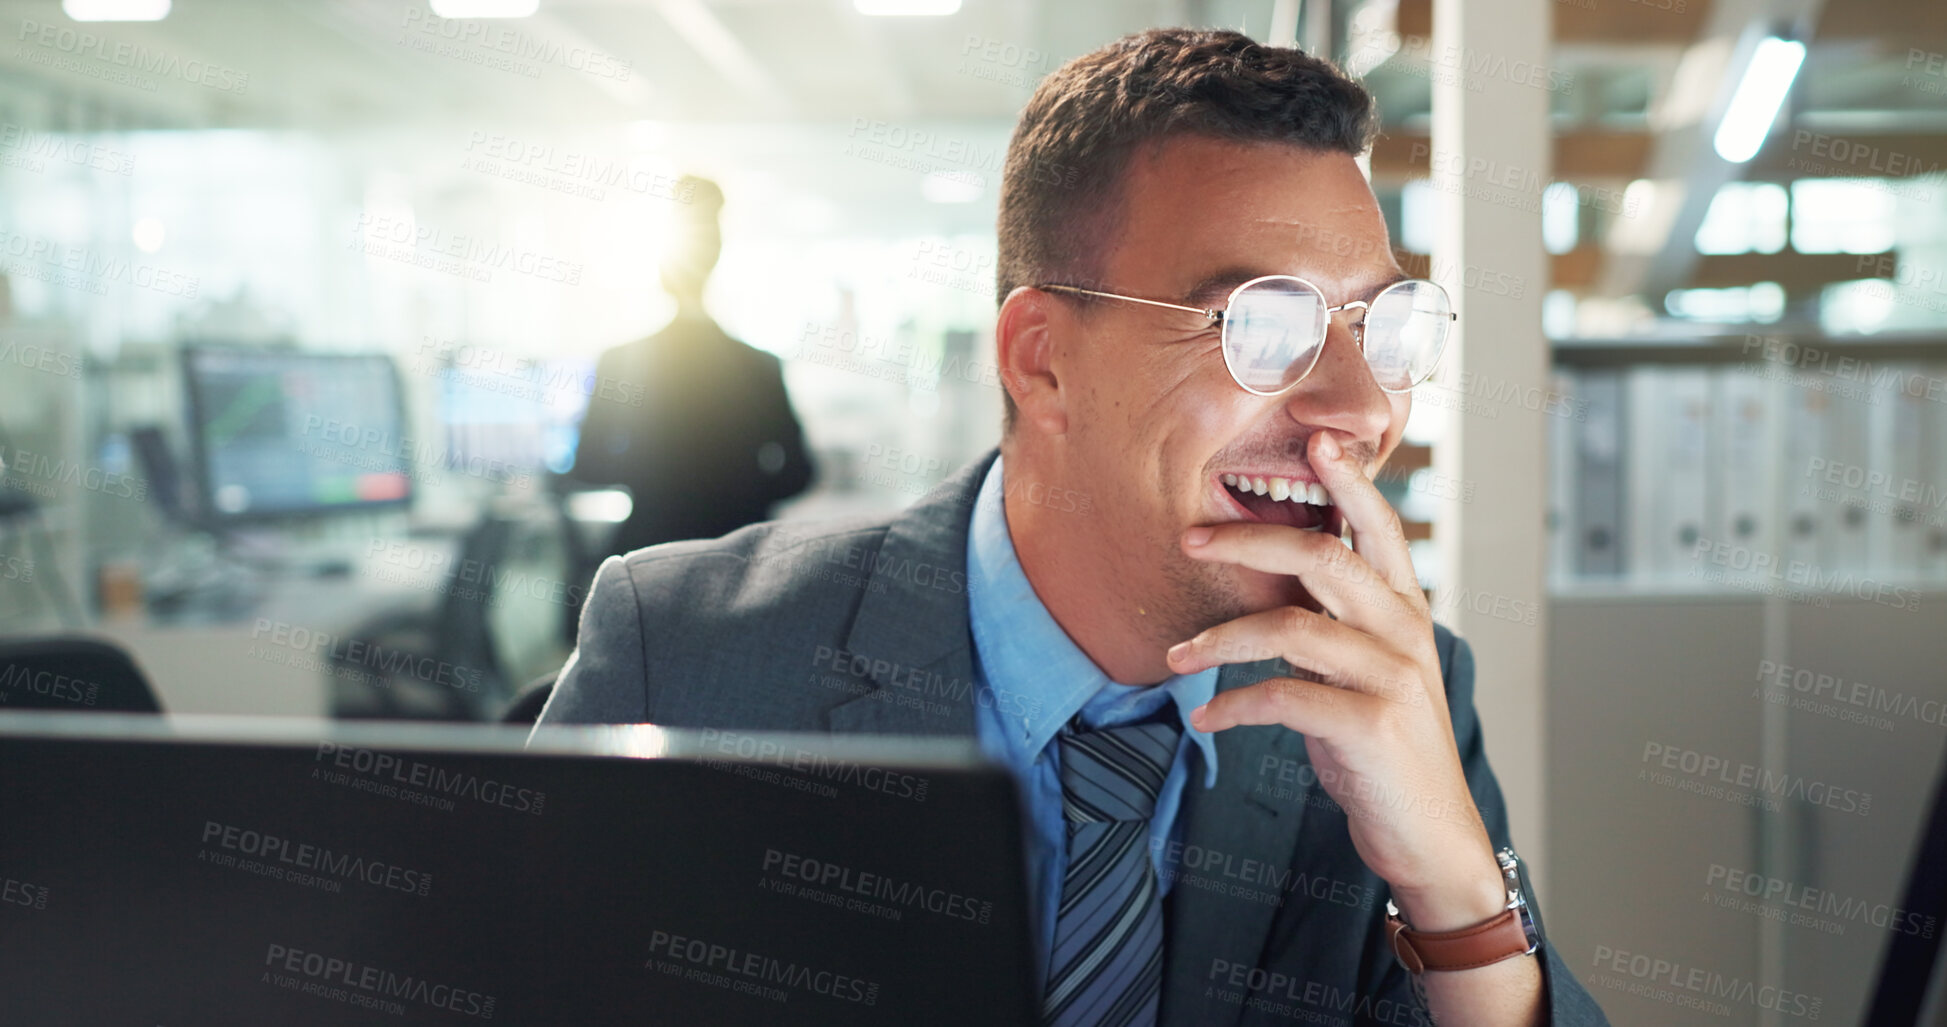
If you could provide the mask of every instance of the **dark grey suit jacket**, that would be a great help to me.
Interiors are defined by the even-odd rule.
[[[754,525],[719,539],[663,544],[604,562],[585,606],[579,642],[540,718],[540,724],[649,722],[671,727],[975,736],[972,645],[965,568],[970,507],[995,453],[990,452],[892,520],[806,527],[776,522]],[[1382,931],[1386,884],[1365,868],[1349,838],[1346,813],[1331,800],[1312,772],[1302,736],[1280,726],[1239,726],[1217,734],[1219,783],[1206,791],[1197,748],[1179,815],[1185,818],[1179,873],[1165,902],[1166,944],[1161,1023],[1168,1026],[1303,1023],[1418,1025],[1429,1023]],[[1473,697],[1473,660],[1465,642],[1435,626],[1458,748],[1473,795],[1496,847],[1510,844],[1504,801],[1484,753]],[[1544,939],[1544,974],[1553,1024],[1607,1024],[1599,1008]],[[1224,667],[1217,690],[1243,687],[1275,673],[1278,661]]]

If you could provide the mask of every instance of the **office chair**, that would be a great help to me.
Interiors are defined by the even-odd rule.
[[[532,725],[536,722],[554,688],[559,670],[548,672],[525,686],[518,692],[499,718],[500,723],[514,725]]]
[[[486,721],[509,692],[497,653],[489,620],[495,589],[515,531],[516,521],[490,510],[465,535],[437,606],[430,610],[396,612],[373,619],[349,634],[362,645],[341,646],[333,654],[332,716],[349,719],[393,719]],[[395,669],[390,654],[410,654],[403,671]],[[418,672],[431,665],[432,674]]]
[[[0,711],[19,709],[73,712],[107,712],[162,713],[162,707],[148,680],[125,650],[111,642],[79,636],[51,636],[30,638],[0,639]]]
[[[573,495],[589,487],[557,473],[548,478],[548,492],[563,546],[563,566],[566,580],[586,584],[592,581],[608,549],[609,539],[616,526],[607,525],[599,541],[591,542],[573,515],[570,504]],[[561,641],[570,650],[576,645],[580,615],[586,592],[578,591],[570,595],[562,607],[559,624]]]

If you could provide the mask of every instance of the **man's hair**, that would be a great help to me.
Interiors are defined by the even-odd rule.
[[[1024,109],[1011,140],[1004,169],[998,220],[997,300],[1003,302],[1015,287],[1052,282],[1096,282],[1099,257],[1112,237],[1120,186],[1131,155],[1143,145],[1177,133],[1245,142],[1279,142],[1321,151],[1357,155],[1367,150],[1378,127],[1373,99],[1364,87],[1330,63],[1295,48],[1262,45],[1235,31],[1171,28],[1136,33],[1070,61],[1043,79]],[[1016,414],[1011,396],[1004,393],[1008,427]]]

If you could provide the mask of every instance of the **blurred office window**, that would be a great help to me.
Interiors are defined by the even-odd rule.
[[[1542,201],[1542,229],[1544,246],[1550,254],[1566,253],[1574,249],[1580,238],[1579,216],[1581,209],[1576,188],[1571,182],[1553,182],[1544,191]]]
[[[1730,254],[1751,252],[1776,253],[1786,245],[1788,196],[1784,187],[1769,183],[1732,182],[1720,187],[1712,201],[1696,236],[1697,252],[1707,254]]]
[[[1729,323],[1775,323],[1783,313],[1785,293],[1776,282],[1759,282],[1752,285],[1713,289],[1674,290],[1666,296],[1666,306],[1671,316],[1690,320]]]
[[[1879,253],[1895,244],[1896,185],[1886,180],[1846,179],[1804,179],[1791,183],[1791,247],[1800,253]]]

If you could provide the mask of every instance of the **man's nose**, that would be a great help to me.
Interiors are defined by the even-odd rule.
[[[1354,319],[1341,316],[1331,318],[1324,346],[1310,374],[1285,397],[1285,409],[1296,422],[1311,427],[1329,427],[1348,434],[1355,439],[1376,444],[1391,422],[1391,407],[1386,393],[1380,388],[1347,322]]]

